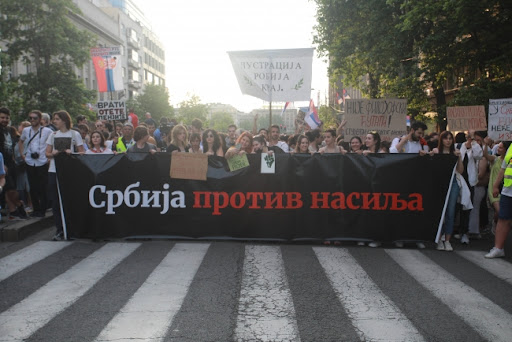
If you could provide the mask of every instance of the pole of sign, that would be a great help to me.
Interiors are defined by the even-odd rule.
[[[269,96],[270,94],[269,109],[269,127],[272,126],[272,93],[273,95],[272,86],[272,68],[270,70],[270,75],[271,75],[270,79]],[[269,56],[270,63],[268,63],[272,66],[272,56]]]
[[[272,126],[272,101],[270,101],[269,104],[269,127]]]

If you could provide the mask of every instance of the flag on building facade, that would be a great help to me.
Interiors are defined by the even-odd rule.
[[[124,89],[124,84],[123,79],[120,47],[107,47],[103,48],[91,48],[91,55],[96,74],[97,84],[99,92],[110,92],[119,91]]]

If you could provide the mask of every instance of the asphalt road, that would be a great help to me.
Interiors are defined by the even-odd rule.
[[[50,342],[101,341],[493,341],[510,341],[512,337],[512,265],[509,260],[487,260],[482,258],[491,241],[475,241],[469,247],[454,243],[454,253],[435,251],[433,243],[420,251],[413,245],[400,249],[385,245],[381,248],[358,247],[349,243],[337,246],[274,244],[270,243],[161,241],[129,241],[94,242],[83,240],[68,242],[50,242],[51,231],[47,230],[22,242],[0,244],[0,341],[46,341]]]

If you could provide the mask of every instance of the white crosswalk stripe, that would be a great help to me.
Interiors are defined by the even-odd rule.
[[[245,256],[242,279],[242,285],[239,302],[239,309],[236,330],[236,340],[245,341],[300,341],[291,294],[289,290],[284,270],[282,257],[279,246],[247,246]]]
[[[72,244],[72,242],[59,242],[39,241],[23,249],[1,259],[0,260],[0,281],[4,280],[22,270],[47,257]]]
[[[510,341],[512,334],[512,316],[507,312],[472,288],[460,281],[431,260],[419,251],[405,250],[401,251],[395,250],[385,250],[389,255],[403,268],[421,284],[450,308],[454,312],[476,330],[487,340],[491,341]]]
[[[104,246],[79,263],[74,266],[42,287],[37,291],[19,303],[0,314],[0,331],[1,341],[21,341],[27,338],[38,329],[43,326],[59,313],[71,305],[109,271],[141,245],[137,243],[111,243]]]
[[[157,342],[163,339],[171,323],[174,316],[179,310],[186,295],[189,287],[208,249],[209,244],[196,244],[178,243],[156,268],[128,302],[101,333],[95,341],[131,341],[136,340]]]
[[[406,317],[379,289],[364,270],[350,254],[347,250],[321,247],[313,248],[333,287],[363,341],[373,341],[377,340],[388,341],[424,341],[423,337]]]
[[[512,285],[512,265],[508,262],[504,260],[500,259],[488,259],[484,257],[485,252],[475,251],[457,251],[456,253],[473,263],[485,269],[492,274],[497,277],[507,282]]]
[[[115,308],[102,310],[102,300],[112,284],[119,284],[121,274],[125,282],[135,264],[153,246],[144,245],[138,250],[142,243],[108,243],[101,247],[91,246],[91,254],[50,280],[40,281],[41,287],[26,287],[26,294],[5,302],[0,317],[0,342],[16,342],[28,339],[46,341],[59,326],[61,318],[72,322],[75,315],[79,323],[82,314],[95,307],[91,313],[100,317],[95,323],[97,328],[86,336],[73,336],[73,329],[65,330],[56,341],[151,341],[186,340],[195,325],[183,324],[203,308],[194,303],[195,298],[211,286],[222,286],[222,276],[212,280],[211,265],[216,256],[237,255],[236,260],[222,270],[236,275],[229,283],[233,288],[225,329],[229,332],[220,340],[251,341],[290,341],[311,340],[311,331],[304,328],[308,315],[307,296],[314,297],[309,288],[302,288],[296,268],[290,267],[290,255],[278,245],[252,245],[238,246],[236,255],[225,245],[220,249],[216,243],[159,243],[158,259],[143,265],[152,265],[113,302]],[[322,275],[323,288],[331,290],[332,305],[338,305],[344,320],[344,329],[351,329],[351,340],[358,336],[361,341],[421,341],[437,339],[443,336],[428,330],[437,324],[424,327],[421,322],[435,322],[438,313],[433,310],[431,317],[419,318],[414,305],[408,305],[416,293],[409,286],[422,290],[429,307],[438,307],[455,320],[477,340],[509,341],[512,334],[512,306],[503,298],[504,304],[500,304],[498,296],[484,289],[469,276],[466,284],[442,268],[437,257],[429,257],[429,252],[399,249],[373,250],[368,255],[345,248],[301,246],[294,251],[308,250],[304,261],[316,266]],[[16,293],[15,282],[38,277],[42,270],[30,266],[60,251],[59,258],[76,257],[72,249],[62,250],[71,243],[41,241],[0,259],[0,297],[3,285],[8,285],[12,294]],[[505,260],[487,260],[479,251],[458,251],[466,268],[484,275],[486,270],[494,281],[501,279],[494,287],[512,294],[512,264]],[[393,260],[393,271],[401,273],[400,279],[410,283],[389,285],[385,272],[377,271],[365,257],[386,256],[379,264],[380,268]],[[213,302],[208,311],[213,315],[222,302]],[[337,323],[318,322],[320,328]],[[303,268],[300,276],[308,276],[308,268]],[[454,254],[439,253],[443,258]],[[429,313],[431,309],[423,309],[422,314]],[[202,303],[209,302],[207,293]],[[20,277],[10,277],[18,272]]]

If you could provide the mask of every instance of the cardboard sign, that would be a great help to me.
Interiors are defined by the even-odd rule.
[[[454,132],[459,131],[487,131],[487,127],[485,110],[484,106],[461,106],[457,107],[447,107],[447,123],[450,131]]]
[[[246,154],[242,154],[244,155],[236,155],[231,158],[227,159],[230,171],[235,171],[249,166],[250,165]]]
[[[276,159],[274,154],[262,153],[261,154],[261,173],[270,174],[275,174],[275,169]]]
[[[382,140],[392,140],[393,138],[407,134],[406,127],[407,100],[403,99],[347,99],[345,106],[345,118],[347,122],[344,131],[344,137],[345,141],[349,141],[353,136],[365,137],[368,132],[373,131],[378,132]]]
[[[172,178],[182,179],[197,180],[207,180],[208,160],[208,155],[204,154],[194,153],[179,152],[177,153],[173,153],[171,157],[170,176]]]
[[[512,140],[512,98],[507,99],[489,99],[489,115],[488,134],[493,140],[508,141]]]

